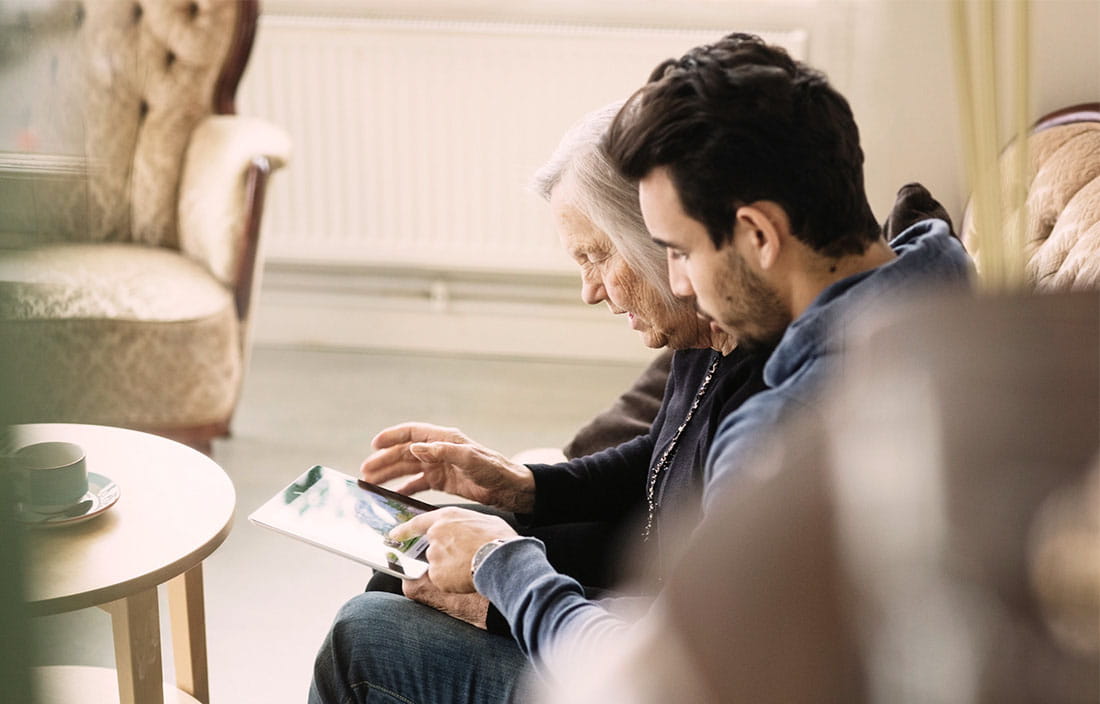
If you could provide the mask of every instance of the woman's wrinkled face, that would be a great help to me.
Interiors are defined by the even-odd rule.
[[[557,233],[568,254],[578,263],[582,271],[582,299],[590,305],[605,301],[613,314],[626,314],[632,328],[640,333],[646,346],[652,348],[670,346],[675,349],[709,346],[708,327],[698,319],[690,303],[669,305],[656,289],[627,264],[608,236],[570,203],[568,183],[562,183],[552,191],[550,204]]]

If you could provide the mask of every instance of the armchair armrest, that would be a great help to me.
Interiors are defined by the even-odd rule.
[[[291,147],[288,135],[282,130],[262,120],[232,115],[212,115],[201,121],[192,136],[185,158],[181,182],[178,214],[180,247],[183,253],[205,264],[215,277],[236,291],[239,316],[246,317],[256,251],[256,240],[265,182],[270,172],[284,165],[289,157]]]

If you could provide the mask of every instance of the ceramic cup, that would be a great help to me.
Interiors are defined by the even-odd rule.
[[[16,451],[12,457],[12,466],[16,499],[27,509],[43,513],[64,511],[79,504],[89,490],[89,486],[84,451],[80,446],[70,442],[52,441],[37,443],[25,446]]]

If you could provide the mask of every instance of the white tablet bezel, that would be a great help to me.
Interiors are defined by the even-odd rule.
[[[426,574],[428,563],[418,557],[426,549],[427,543],[422,536],[412,539],[399,547],[387,546],[384,535],[386,530],[400,522],[403,516],[394,516],[391,511],[398,507],[410,516],[431,510],[435,507],[384,489],[363,483],[348,475],[328,467],[318,465],[309,469],[249,516],[249,520],[256,524],[367,565],[379,571],[404,579],[416,579]]]

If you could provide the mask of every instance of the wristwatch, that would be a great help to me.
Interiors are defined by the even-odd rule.
[[[499,538],[487,542],[477,549],[471,560],[471,577],[475,574],[488,555],[502,545],[515,538]]]

